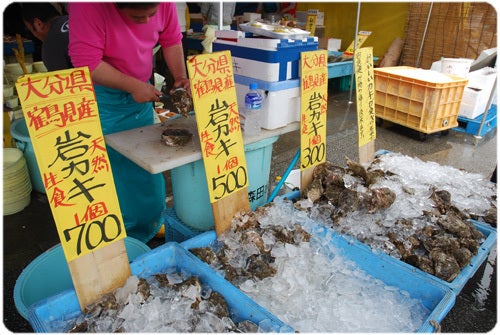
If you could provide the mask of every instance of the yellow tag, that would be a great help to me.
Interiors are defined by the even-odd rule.
[[[229,51],[222,51],[209,54],[204,54],[191,56],[187,62],[193,101],[208,187],[210,202],[213,203],[243,188],[248,186],[248,177],[243,144],[233,71],[232,59]]]
[[[41,175],[57,228],[62,247],[68,262],[126,237],[124,226],[117,197],[110,164],[103,135],[94,91],[89,70],[85,67],[22,76],[16,83],[16,87]]]
[[[375,140],[376,136],[375,109],[375,95],[374,82],[373,59],[373,47],[367,47],[356,50],[354,54],[354,68],[356,83],[356,96],[357,106],[358,128],[358,146],[362,146],[367,143]]]
[[[305,30],[310,32],[310,36],[314,36],[315,32],[316,25],[316,21],[317,15],[315,14],[310,14],[307,16],[307,20]]]
[[[327,50],[319,50],[317,51],[301,52],[301,84],[300,88],[301,114],[300,128],[301,136],[301,155],[300,166],[301,170],[320,164],[326,160],[326,132],[327,110],[328,86],[328,54]]]
[[[357,39],[356,48],[360,48],[371,34],[371,32],[369,31],[359,31],[358,34]],[[348,48],[345,50],[344,54],[352,56],[353,55],[355,50],[354,51],[355,44],[354,46],[354,41],[352,41]]]

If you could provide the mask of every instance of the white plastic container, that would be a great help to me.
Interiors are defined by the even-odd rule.
[[[14,86],[12,85],[4,84],[3,89],[3,94],[4,98],[10,97],[14,95]]]
[[[244,109],[245,94],[247,93],[249,83],[256,81],[262,93],[263,98],[261,116],[261,127],[270,130],[286,126],[290,123],[300,120],[300,80],[298,79],[275,82],[268,82],[234,74],[237,98],[240,110]]]
[[[9,108],[15,108],[19,106],[19,100],[17,95],[11,95],[13,96],[5,97],[5,105]]]
[[[459,58],[443,58],[441,61],[441,72],[443,73],[450,74],[462,77],[466,77],[469,72],[471,64],[474,60],[473,59]]]
[[[491,107],[488,103],[494,87],[497,75],[497,71],[495,68],[485,67],[473,72],[469,72],[467,76],[468,82],[467,86],[465,87],[458,115],[464,117],[471,119],[474,119],[483,113]],[[496,100],[492,99],[492,104],[496,104]]]

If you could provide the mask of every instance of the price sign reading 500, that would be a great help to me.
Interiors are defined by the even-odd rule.
[[[301,159],[300,166],[301,170],[320,164],[326,160],[326,132],[328,79],[327,58],[327,50],[302,52],[301,57],[301,123],[300,127],[301,131]]]
[[[239,120],[239,116],[231,57],[229,50],[210,54],[197,55],[190,58],[187,63],[196,117],[210,200],[213,203],[247,186],[248,182],[242,135]]]

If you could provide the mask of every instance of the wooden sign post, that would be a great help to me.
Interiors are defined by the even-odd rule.
[[[301,75],[300,88],[301,114],[300,129],[301,143],[300,165],[301,175],[301,189],[304,190],[312,180],[313,167],[326,161],[326,135],[327,113],[328,83],[328,70],[327,65],[328,52],[324,50],[304,52],[301,53]]]
[[[206,175],[209,196],[214,216],[216,235],[221,234],[230,228],[233,215],[239,211],[250,211],[250,205],[248,197],[248,176],[245,157],[243,140],[241,131],[231,55],[229,51],[222,51],[209,54],[191,56],[187,62],[194,107]]]
[[[357,49],[354,54],[354,70],[356,81],[356,97],[357,107],[358,129],[359,163],[370,163],[373,159],[375,150],[376,128],[374,75],[373,66],[373,51],[371,47]]]
[[[131,274],[128,258],[123,240],[126,234],[115,189],[114,181],[101,127],[95,95],[89,70],[85,67],[22,76],[16,83],[16,87],[48,199],[81,308],[99,299],[102,295],[122,286]]]

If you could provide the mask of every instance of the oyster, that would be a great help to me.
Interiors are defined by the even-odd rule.
[[[369,197],[368,212],[373,213],[379,209],[385,209],[390,207],[394,202],[396,198],[396,194],[388,188],[384,187],[385,188],[371,189],[369,193]]]
[[[192,99],[188,92],[183,88],[177,88],[169,95],[164,103],[166,108],[170,109],[170,111],[183,115],[185,117],[187,117],[189,113],[193,110],[193,104]]]
[[[192,248],[188,250],[195,255],[198,258],[208,264],[215,264],[217,261],[217,256],[216,254],[211,248],[207,247],[202,247],[198,248]]]
[[[434,271],[434,275],[446,281],[451,282],[459,274],[461,269],[459,265],[453,256],[449,255],[439,249],[435,249],[431,251],[429,256],[433,263]]]
[[[137,292],[135,292],[139,294],[144,298],[142,299],[146,300],[149,298],[150,294],[150,286],[146,279],[142,278],[140,278],[138,283],[137,286]]]
[[[262,280],[262,279],[276,275],[276,270],[271,264],[274,260],[274,258],[268,254],[261,254],[259,255],[251,255],[247,260],[247,264],[245,268],[246,273],[251,277],[254,277]]]
[[[208,299],[208,301],[210,301],[214,307],[213,312],[215,314],[220,318],[227,317],[229,317],[228,309],[226,301],[223,296],[218,293],[214,291],[212,291]]]
[[[193,135],[189,131],[185,129],[172,128],[168,128],[162,132],[162,141],[168,146],[183,146],[187,144],[192,138]]]

